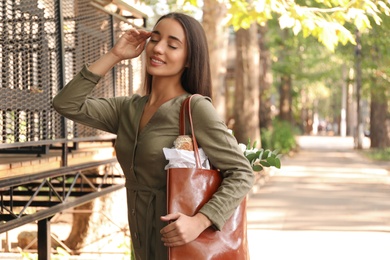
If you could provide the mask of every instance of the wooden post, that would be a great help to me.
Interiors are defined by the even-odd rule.
[[[50,260],[51,258],[51,249],[50,220],[49,218],[44,218],[46,219],[40,220],[38,222],[38,260]]]

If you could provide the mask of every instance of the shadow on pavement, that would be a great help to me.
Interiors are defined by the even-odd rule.
[[[390,163],[379,164],[366,159],[353,148],[353,139],[345,138],[324,137],[302,137],[298,139],[301,146],[300,152],[291,157],[282,158],[282,169],[274,171],[268,182],[251,194],[248,201],[248,231],[251,247],[252,259],[301,259],[390,259],[390,252],[383,253],[381,257],[371,258],[373,249],[376,256],[379,243],[374,240],[385,234],[388,243],[390,240],[390,217]],[[338,250],[339,254],[332,255],[324,253],[323,258],[318,256],[318,252],[303,254],[303,251],[292,250],[296,253],[284,256],[280,253],[272,252],[267,249],[256,248],[257,242],[262,241],[262,246],[272,248],[274,243],[279,243],[280,250],[291,247],[303,249],[301,243],[316,247],[315,240],[321,241],[330,245],[329,250]],[[343,236],[349,237],[344,246],[339,248],[337,242]],[[351,254],[351,249],[360,243],[366,244],[365,248],[354,249],[356,253]],[[291,237],[287,242],[283,237]],[[371,242],[376,244],[368,246]],[[369,258],[359,258],[364,256]]]

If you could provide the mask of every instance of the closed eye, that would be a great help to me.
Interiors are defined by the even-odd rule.
[[[175,49],[179,48],[173,45],[168,44],[168,47],[175,50]],[[159,42],[159,40],[153,39],[151,38],[149,41],[153,43],[155,43]]]

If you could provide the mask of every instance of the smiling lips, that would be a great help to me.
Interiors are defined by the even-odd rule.
[[[160,59],[159,59],[155,57],[151,57],[150,60],[151,60],[151,64],[154,65],[161,65],[166,63]]]

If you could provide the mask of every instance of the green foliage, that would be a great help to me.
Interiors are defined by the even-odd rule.
[[[122,258],[123,260],[128,259],[130,255],[130,260],[135,260],[135,255],[131,240],[129,239],[124,239],[124,240],[118,247],[119,249],[123,249],[124,251],[124,256]]]
[[[258,149],[256,148],[257,144],[256,140],[252,145],[249,139],[248,143],[245,148],[244,154],[246,158],[247,158],[251,165],[253,170],[257,172],[262,171],[264,167],[275,167],[279,169],[281,168],[281,166],[280,155],[277,150],[272,151],[268,149]],[[240,146],[242,145],[241,143]]]
[[[367,96],[372,92],[378,91],[378,93],[386,93],[390,82],[390,52],[388,47],[390,43],[390,17],[382,15],[382,24],[379,26],[375,24],[369,33],[362,34],[362,53],[363,57],[362,64],[363,76],[362,74],[363,86],[363,96]],[[376,100],[374,101],[384,102],[389,99],[387,95],[381,96],[379,95],[375,95],[376,99],[383,97],[383,100]]]
[[[364,154],[369,158],[373,160],[380,161],[384,161],[389,162],[390,160],[390,148],[385,148],[387,149],[370,149],[369,151],[365,151]]]
[[[348,72],[350,67],[353,67],[353,59],[354,47],[350,44],[347,46],[342,46],[345,51],[341,54],[338,47],[337,53],[332,53],[312,37],[305,38],[301,35],[293,36],[291,32],[282,41],[280,29],[274,20],[268,22],[269,31],[267,34],[269,42],[270,50],[273,56],[272,70],[273,80],[273,88],[278,89],[280,85],[280,77],[286,74],[292,78],[292,91],[290,92],[292,99],[292,111],[295,122],[308,132],[303,116],[308,116],[315,111],[320,117],[332,122],[336,122],[341,110],[341,95],[342,87],[346,85],[344,71]],[[279,98],[275,93],[275,99]]]
[[[271,143],[273,131],[269,129],[263,128],[260,129],[261,133],[261,143],[263,148],[267,149],[271,149],[273,148],[272,141]]]
[[[51,259],[56,260],[66,260],[70,258],[70,254],[67,251],[60,247],[57,247],[56,250],[57,250],[57,254],[51,255]],[[19,249],[23,260],[34,260],[38,259],[38,255],[36,254],[31,253],[22,251],[23,250]]]
[[[330,50],[334,51],[335,47],[340,43],[344,45],[351,43],[355,44],[355,38],[353,33],[355,28],[364,31],[372,27],[372,22],[379,25],[382,21],[380,15],[382,13],[390,15],[389,1],[381,1],[359,0],[352,1],[340,0],[316,1],[283,1],[261,0],[254,0],[250,2],[242,0],[227,0],[229,9],[230,19],[229,23],[237,30],[240,28],[248,28],[251,23],[255,21],[261,24],[266,22],[274,17],[278,17],[279,25],[281,29],[291,29],[295,36],[302,32],[303,37],[313,36],[316,39]],[[353,25],[352,31],[347,25]]]
[[[281,29],[291,29],[295,36],[301,33],[304,38],[312,36],[327,48],[333,52],[338,44],[346,45],[348,43],[355,43],[354,31],[357,27],[360,31],[365,31],[371,29],[373,24],[381,24],[382,21],[381,14],[390,15],[390,1],[358,0],[351,1],[345,0],[288,1],[258,0],[249,1],[245,0],[223,0],[219,3],[224,3],[228,9],[228,25],[233,27],[236,31],[241,28],[248,29],[253,22],[263,25],[268,21],[277,18]],[[201,7],[203,2],[196,0],[168,0],[166,3],[171,11],[177,10],[194,12],[193,8],[189,8],[189,6],[197,8]],[[162,5],[163,1],[155,0],[145,0],[145,3],[150,4],[156,13],[161,13]]]
[[[287,154],[292,150],[296,149],[297,145],[295,137],[297,130],[295,129],[286,121],[274,120],[273,122],[273,126],[271,130],[267,130],[263,129],[261,130],[262,144],[265,149],[275,149],[283,154]]]

